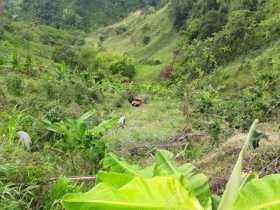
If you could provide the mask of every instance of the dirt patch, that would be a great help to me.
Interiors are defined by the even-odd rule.
[[[152,158],[155,152],[160,149],[168,150],[172,151],[176,154],[177,152],[182,151],[188,148],[191,149],[193,144],[200,144],[202,140],[204,141],[210,138],[205,135],[206,134],[195,132],[194,133],[191,129],[185,128],[177,134],[169,139],[155,142],[154,141],[144,140],[140,142],[126,142],[123,144],[118,145],[114,150],[118,153],[130,157],[130,158],[135,160],[140,159],[144,159],[150,157]]]
[[[246,134],[237,134],[231,138],[224,143],[215,150],[200,160],[194,161],[193,163],[197,168],[197,170],[206,174],[210,177],[210,183],[214,192],[218,193],[218,194],[222,192],[235,164],[244,141],[246,138]],[[280,172],[280,133],[278,132],[278,128],[268,124],[259,124],[258,129],[268,137],[263,139],[262,139],[259,147],[255,150],[250,150],[246,159],[244,167],[244,171],[256,171],[262,176],[266,175]]]

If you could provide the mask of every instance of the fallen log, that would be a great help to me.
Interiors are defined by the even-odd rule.
[[[68,179],[72,181],[83,182],[91,182],[89,181],[95,182],[96,180],[96,176],[73,176],[69,177],[65,177]],[[57,181],[60,177],[53,177],[49,179],[49,182],[53,182]]]
[[[179,147],[183,147],[189,144],[189,140],[192,139],[201,139],[201,138],[206,136],[205,134],[201,133],[183,133],[185,134],[178,135],[169,139],[167,142],[168,143],[161,143],[154,145],[141,145],[133,146],[133,147],[129,149],[130,153],[132,156],[142,151],[146,153],[147,154],[152,153],[159,149],[167,149]]]

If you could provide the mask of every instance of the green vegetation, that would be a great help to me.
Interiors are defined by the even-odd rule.
[[[216,0],[80,0],[22,0],[0,1],[0,210],[14,210],[112,209],[169,209],[218,210],[279,209],[279,161],[280,47],[280,5],[278,0],[234,0],[230,1]],[[260,120],[259,125],[254,124],[245,143],[243,131],[248,131],[255,118]],[[237,162],[231,173],[236,158]]]
[[[117,0],[106,0],[102,1],[94,0],[89,1],[87,0],[80,0],[82,1],[74,0],[67,1],[61,0],[40,0],[36,1],[28,0],[16,0],[12,1],[7,1],[6,5],[10,15],[14,15],[19,16],[16,18],[27,20],[37,21],[60,28],[78,28],[84,30],[90,30],[102,26],[111,24],[126,17],[130,12],[137,9],[151,6],[155,7],[160,4],[160,0],[133,0],[129,1]]]
[[[251,128],[246,141],[239,155],[239,157],[218,207],[212,206],[213,198],[217,199],[216,195],[211,196],[207,179],[204,175],[200,174],[194,175],[192,171],[193,167],[190,163],[178,167],[171,162],[175,155],[167,151],[161,150],[156,153],[155,163],[144,169],[140,169],[125,162],[117,159],[115,155],[111,154],[104,160],[104,167],[110,170],[110,172],[100,172],[97,176],[97,185],[90,192],[83,194],[70,194],[65,196],[64,201],[64,205],[66,209],[115,209],[188,209],[198,210],[207,209],[231,210],[238,209],[260,209],[264,207],[268,209],[279,208],[279,194],[276,187],[273,182],[279,182],[279,175],[271,175],[260,179],[254,174],[248,174],[242,175],[242,166],[245,154],[252,142],[252,138],[256,128],[256,121]],[[271,192],[268,196],[265,192]]]

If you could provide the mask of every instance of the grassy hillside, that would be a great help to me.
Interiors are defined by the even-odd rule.
[[[256,170],[261,176],[279,172],[279,155],[280,59],[280,9],[278,0],[257,1],[251,0],[218,1],[212,0],[190,0],[150,1],[78,1],[42,1],[24,0],[25,7],[32,5],[30,13],[25,13],[20,5],[12,5],[8,14],[0,18],[0,210],[27,210],[31,209],[46,210],[63,210],[62,198],[68,193],[85,192],[101,182],[96,193],[106,200],[111,198],[103,193],[118,194],[120,185],[128,188],[134,196],[142,192],[145,198],[152,192],[167,186],[170,191],[174,183],[183,193],[182,199],[190,195],[196,206],[202,205],[201,209],[216,209],[219,202],[218,196],[223,192],[236,158],[244,142],[245,134],[256,117],[262,122],[257,127],[258,131],[251,130],[252,140],[246,144],[252,144],[255,149],[245,161],[246,171]],[[138,166],[119,160],[111,152],[133,162],[152,166],[143,170]],[[19,131],[26,132],[31,137],[32,145],[23,145]],[[139,107],[132,107],[130,101],[135,97],[141,97],[145,102]],[[93,28],[102,26],[95,31],[87,34],[85,27]],[[179,165],[189,161],[198,168],[194,172],[190,164]],[[82,193],[77,198],[80,203],[78,208],[83,207]],[[117,120],[124,115],[126,120],[124,126]],[[161,187],[150,188],[154,181],[159,182]],[[21,12],[19,17],[11,17],[14,11]],[[73,204],[68,196],[69,206],[64,206],[71,209]],[[156,192],[157,197],[170,194]],[[251,173],[250,178],[262,182]],[[145,184],[145,191],[137,183]],[[106,172],[98,174],[97,181],[95,175],[102,170]],[[199,170],[207,175],[195,174]],[[136,194],[134,184],[140,189]],[[161,151],[157,149],[166,149],[173,152]],[[160,197],[164,201],[173,199]],[[177,193],[171,191],[171,197]],[[119,199],[127,196],[115,196]],[[171,183],[162,184],[164,180]],[[241,189],[239,184],[236,189]]]
[[[215,10],[207,9],[206,5],[200,1],[191,8],[190,14],[186,20],[186,25],[181,27],[181,33],[177,33],[172,14],[172,8],[170,4],[150,14],[138,11],[119,23],[99,30],[92,37],[101,38],[101,46],[107,50],[116,53],[126,53],[134,57],[138,63],[135,79],[139,82],[148,81],[155,83],[160,82],[170,88],[176,87],[176,96],[179,101],[180,107],[184,107],[187,114],[187,119],[183,124],[192,126],[194,130],[205,131],[211,136],[213,143],[225,140],[228,136],[236,130],[248,129],[250,122],[257,118],[264,122],[278,123],[279,80],[279,39],[277,35],[279,31],[279,8],[276,0],[260,2],[258,6],[239,1],[232,1],[227,12],[223,13],[223,4],[215,6]],[[126,129],[114,135],[114,139],[134,139]],[[162,76],[167,64],[173,65],[171,78],[164,80]],[[224,21],[219,24],[213,14],[224,17]],[[146,35],[152,39],[147,45],[143,45],[143,40]],[[176,60],[172,60],[174,49],[180,49]],[[163,61],[158,65],[152,65],[146,61],[157,60]],[[171,120],[176,123],[179,118],[174,115]],[[145,112],[149,112],[148,108],[144,108]],[[165,105],[159,105],[159,109]],[[218,31],[213,32],[213,28]],[[140,128],[139,133],[143,133]]]
[[[170,8],[168,4],[162,8],[157,10],[139,10],[129,15],[129,17],[118,23],[105,28],[99,29],[97,34],[93,35],[102,39],[102,47],[106,48],[106,49],[120,53],[126,53],[135,57],[138,61],[153,60],[159,60],[166,64],[166,60],[171,60],[173,50],[179,41],[179,36],[173,27],[172,19],[170,15]]]
[[[118,0],[102,0],[104,1],[96,0],[67,0],[69,1],[61,0],[40,0],[36,1],[28,0],[14,0],[12,1],[6,0],[6,9],[8,14],[21,20],[37,21],[41,23],[51,25],[60,28],[77,28],[88,31],[104,26],[110,25],[125,18],[130,12],[140,8],[150,7],[148,6],[156,7],[160,4],[160,0],[132,0],[128,1]]]
[[[134,58],[137,64],[137,72],[135,78],[138,81],[157,81],[166,65],[170,63],[173,59],[174,54],[173,53],[177,48],[181,40],[179,33],[174,27],[169,4],[168,4],[156,10],[151,8],[147,10],[139,10],[130,14],[127,18],[113,25],[97,30],[88,41],[93,40],[100,43],[98,44],[107,51],[119,54],[126,54]]]

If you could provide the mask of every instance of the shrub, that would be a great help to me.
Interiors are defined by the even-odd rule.
[[[125,26],[120,26],[116,28],[115,31],[117,35],[120,35],[128,31],[127,27]]]
[[[19,69],[20,67],[20,56],[16,53],[14,53],[12,57],[12,65],[13,69]]]
[[[27,55],[25,59],[25,61],[23,65],[24,71],[29,74],[31,75],[35,75],[36,73],[35,68],[34,70],[33,65],[32,56],[28,55]]]
[[[143,44],[146,45],[148,45],[149,44],[151,40],[150,36],[144,36],[143,40]]]
[[[10,31],[11,33],[11,30],[9,30],[11,25],[11,23],[9,19],[4,16],[1,16],[0,14],[0,40],[3,39],[5,31]]]
[[[58,38],[49,33],[42,33],[40,36],[40,40],[43,44],[48,45],[55,45],[57,44],[57,40]]]
[[[213,52],[219,64],[222,64],[228,62],[234,58],[251,50],[259,46],[263,41],[256,39],[255,34],[256,27],[257,21],[256,17],[253,12],[245,11],[240,11],[236,11],[232,12],[228,19],[228,23],[225,26],[223,31],[216,36],[213,40]]]
[[[73,68],[80,67],[80,62],[79,57],[73,49],[72,47],[64,45],[65,46],[56,47],[53,53],[53,60],[58,63],[66,62],[64,63],[68,65],[69,65]]]
[[[27,41],[32,41],[33,37],[33,35],[30,31],[26,30],[25,30],[21,33],[22,39],[23,39]]]
[[[253,11],[257,10],[258,4],[258,0],[241,0],[241,7],[244,9]]]
[[[61,177],[53,184],[52,184],[50,188],[44,204],[44,209],[47,210],[51,209],[54,210],[59,210],[63,209],[62,204],[62,200],[65,194],[70,193],[76,193],[80,191],[81,189],[82,188],[78,185],[72,182],[66,178],[62,177]]]
[[[186,20],[190,15],[191,11],[193,7],[193,1],[189,0],[172,0],[171,3],[172,13],[174,20],[174,26],[179,29],[180,28],[185,24]]]
[[[196,18],[194,19],[193,19],[187,22],[186,27],[186,31],[185,29],[184,33],[188,39],[189,40],[193,40],[198,37],[200,31],[201,25],[201,19],[197,18]]]
[[[202,41],[194,39],[185,49],[180,59],[180,74],[176,75],[180,78],[182,74],[188,74],[188,78],[192,80],[211,73],[219,66],[228,63],[245,53],[257,49],[273,39],[274,39],[269,30],[270,26],[267,22],[258,25],[258,19],[255,13],[247,10],[237,10],[239,11],[234,11],[229,15],[227,24],[221,30],[211,35],[214,37],[209,37]],[[201,24],[200,20],[190,22],[192,23],[188,26],[193,29],[186,33],[189,39],[192,38],[199,37],[201,32],[203,34],[202,39],[211,34],[212,26],[208,32],[208,25],[205,29],[207,29],[206,32],[200,31]],[[208,23],[211,23],[216,24],[213,20]],[[275,24],[272,24],[275,30]]]
[[[77,104],[81,105],[83,104],[87,104],[91,102],[90,99],[89,94],[90,96],[90,91],[85,87],[83,83],[79,82],[75,82],[72,86],[73,89],[75,94],[74,97],[75,97],[74,99]]]
[[[56,106],[54,107],[53,107],[47,112],[46,117],[47,120],[53,123],[62,121],[65,118],[66,114],[64,109],[61,108],[63,107]]]
[[[164,79],[168,80],[172,78],[174,70],[173,66],[171,65],[167,65],[163,70],[162,74],[164,78]]]
[[[212,113],[216,113],[219,109],[222,102],[222,99],[221,99],[218,91],[216,90],[211,86],[205,90],[201,91],[196,98],[195,104],[194,111],[198,113],[202,113],[207,114]]]
[[[5,58],[0,56],[0,66],[5,64]]]
[[[112,64],[111,63],[110,69],[113,74],[119,74],[130,79],[132,79],[134,76],[136,72],[136,68],[135,67],[128,59],[124,58],[121,60],[119,60]]]
[[[142,59],[140,62],[140,63],[150,65],[160,65],[162,63],[161,60],[157,59],[149,59],[145,58],[147,59]]]
[[[41,84],[41,91],[46,94],[44,95],[49,99],[54,99],[58,97],[59,95],[59,84],[54,80],[49,80],[47,81],[42,81]],[[62,90],[65,91],[67,90]]]
[[[2,40],[4,36],[4,33],[5,31],[3,26],[0,22],[0,40]],[[0,19],[0,21],[1,21],[1,20]]]
[[[198,38],[200,39],[204,39],[209,37],[213,35],[213,33],[220,31],[225,24],[226,22],[226,14],[222,13],[219,11],[210,11],[204,16],[203,17],[201,21],[200,27],[197,33],[198,33]]]
[[[106,146],[104,142],[101,139],[105,132],[113,127],[116,123],[116,118],[112,118],[108,120],[104,121],[97,126],[92,129],[92,125],[89,123],[92,117],[95,113],[95,111],[90,111],[77,118],[67,118],[62,121],[53,123],[47,120],[44,120],[45,128],[54,134],[55,146],[65,151],[72,151],[81,152],[82,156],[93,164],[92,166],[95,171],[100,167],[99,162],[104,158]],[[60,137],[58,142],[57,137]]]
[[[99,41],[101,44],[107,39],[107,35],[103,34],[102,33],[99,37]]]
[[[71,43],[72,45],[76,45],[81,46],[85,44],[85,40],[84,37],[77,35],[75,37],[74,35],[71,39]]]
[[[137,94],[131,91],[126,91],[122,93],[113,101],[113,106],[119,108],[121,108],[122,107],[124,103],[128,102],[132,102],[133,99]]]
[[[17,96],[18,96],[22,95],[24,87],[24,82],[22,78],[18,76],[9,76],[7,80],[7,83],[8,91],[13,94]]]

